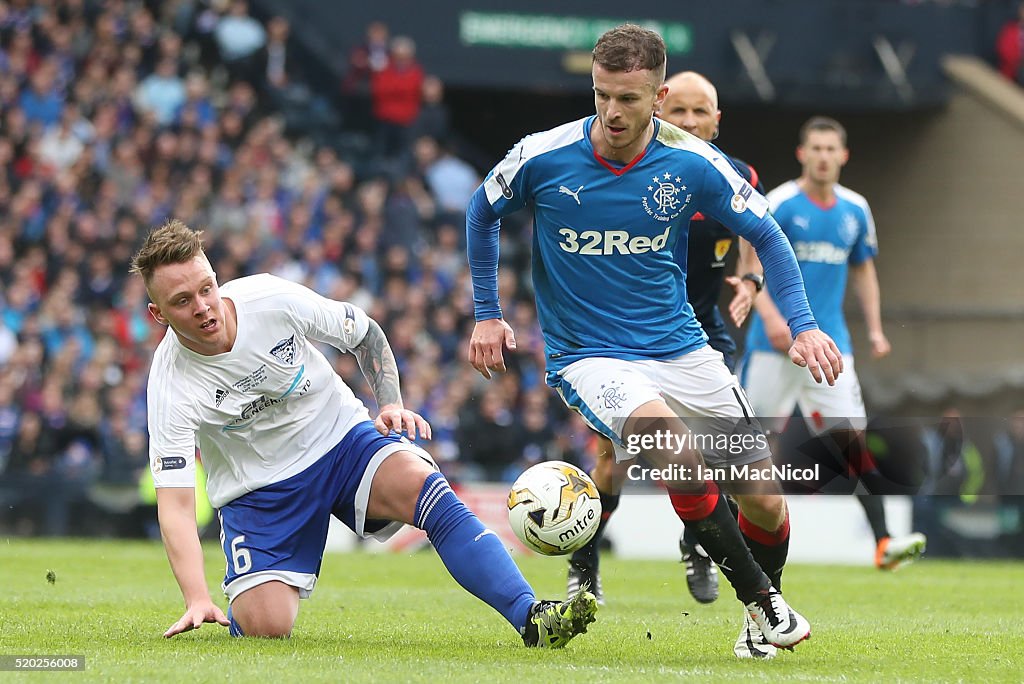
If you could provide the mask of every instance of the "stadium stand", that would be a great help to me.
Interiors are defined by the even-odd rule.
[[[145,404],[146,360],[164,331],[148,317],[142,283],[128,275],[127,262],[147,230],[174,215],[206,231],[207,246],[221,280],[266,270],[304,283],[326,295],[362,304],[387,329],[403,374],[405,398],[438,426],[433,453],[453,478],[504,474],[548,455],[575,460],[580,450],[558,438],[569,419],[540,391],[542,351],[529,294],[513,278],[504,283],[506,300],[523,336],[513,372],[477,403],[479,384],[461,357],[472,309],[454,179],[464,188],[476,184],[479,173],[447,151],[446,141],[414,135],[446,132],[439,79],[419,75],[411,84],[428,88],[426,105],[412,92],[403,111],[384,114],[364,156],[353,154],[331,100],[313,93],[290,51],[288,23],[280,16],[258,22],[243,3],[100,3],[96,2],[8,3],[0,17],[0,213],[0,498],[0,523],[21,533],[92,533],[110,522],[104,515],[75,516],[84,505],[122,520],[138,501],[136,482],[147,468]],[[497,420],[508,435],[499,455],[471,436],[475,425]],[[352,357],[334,355],[338,370],[369,401],[370,397]],[[520,274],[529,262],[523,247],[509,247],[506,254]],[[396,36],[391,45],[408,54],[412,41]],[[489,409],[494,400],[503,407],[496,418]]]

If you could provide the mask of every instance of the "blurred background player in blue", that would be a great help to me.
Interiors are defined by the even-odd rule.
[[[736,275],[725,277],[726,257],[736,236],[720,222],[698,212],[691,218],[688,241],[677,241],[674,251],[677,263],[686,265],[686,284],[687,296],[697,318],[708,337],[708,344],[722,354],[729,370],[734,371],[736,347],[718,307],[723,283],[728,283],[735,291],[729,306],[730,315],[736,327],[743,324],[763,283],[759,262],[749,259],[751,248],[747,241],[739,238],[741,260]],[[570,557],[567,588],[571,595],[585,582],[591,586],[599,601],[604,601],[599,570],[599,546],[609,519],[616,509],[628,464],[615,464],[612,442],[600,436],[596,463],[591,474],[602,496],[602,521],[594,538]],[[688,71],[679,73],[667,80],[668,93],[658,117],[708,142],[718,138],[721,118],[717,90],[713,84],[700,74]],[[685,532],[680,541],[690,593],[701,603],[712,603],[718,596],[717,568],[690,532]],[[746,162],[730,157],[735,168],[760,194],[765,193],[755,170]],[[763,567],[767,564],[755,552],[754,557]],[[787,535],[781,543],[789,544]]]
[[[502,317],[497,278],[499,218],[532,203],[534,215],[533,276],[539,320],[545,340],[548,384],[595,429],[614,441],[618,461],[631,458],[626,446],[690,433],[681,416],[713,423],[714,434],[754,438],[746,443],[759,445],[760,430],[721,354],[710,347],[686,297],[685,274],[672,251],[677,241],[686,241],[690,219],[697,211],[723,222],[755,245],[766,271],[778,284],[795,339],[791,359],[831,385],[842,370],[842,358],[831,339],[818,329],[809,308],[792,248],[767,210],[767,203],[717,150],[689,133],[653,118],[665,100],[666,45],[658,34],[628,23],[604,33],[594,47],[592,73],[597,114],[525,138],[513,147],[475,192],[467,211],[467,238],[477,322],[470,341],[469,361],[485,377],[506,370],[502,348],[516,349],[514,333]],[[739,641],[772,647],[792,647],[810,636],[810,624],[787,604],[769,576],[752,557],[731,510],[715,483],[693,476],[700,465],[747,465],[762,472],[772,464],[767,448],[704,450],[657,445],[640,451],[655,468],[676,467],[677,477],[667,483],[675,510],[728,577],[746,611]],[[744,495],[739,505],[766,534],[778,534],[788,520],[780,485],[768,476],[755,482],[732,482]]]
[[[823,389],[790,371],[785,354],[792,342],[785,318],[778,312],[776,283],[768,282],[771,296],[759,298],[748,334],[742,378],[754,410],[771,429],[781,432],[786,420],[798,406],[812,434],[826,437],[817,444],[843,453],[842,467],[860,479],[869,494],[858,495],[876,540],[876,567],[891,570],[920,556],[925,547],[925,536],[915,533],[894,538],[888,531],[882,497],[870,494],[884,492],[884,480],[867,449],[864,438],[866,414],[852,356],[852,345],[843,312],[843,301],[848,277],[864,315],[872,358],[883,358],[892,348],[882,328],[879,285],[873,259],[877,253],[875,225],[866,198],[838,183],[841,170],[849,158],[846,131],[840,123],[827,117],[813,117],[801,128],[797,158],[803,167],[801,177],[787,182],[767,194],[773,214],[791,241],[806,283],[811,308],[822,329],[831,335],[846,359],[844,374],[833,387]]]

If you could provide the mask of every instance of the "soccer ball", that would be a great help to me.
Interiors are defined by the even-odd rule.
[[[517,537],[529,548],[541,554],[552,556],[568,554],[582,547],[593,538],[599,525],[602,511],[599,493],[595,484],[585,472],[570,463],[552,460],[535,465],[524,471],[511,487],[508,498],[509,523]]]

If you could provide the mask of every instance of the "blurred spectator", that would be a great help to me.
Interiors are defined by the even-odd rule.
[[[141,54],[140,67],[146,73],[152,72],[155,68],[159,57],[159,32],[158,27],[149,9],[145,7],[138,7],[133,12],[130,20],[131,24],[129,36],[132,43],[138,46]]]
[[[408,150],[410,129],[418,117],[422,98],[423,69],[415,59],[415,42],[406,36],[398,36],[391,41],[389,62],[383,69],[374,72],[371,79],[371,92],[376,133],[376,149],[387,157],[394,157]]]
[[[63,171],[74,165],[85,148],[85,141],[75,131],[75,125],[78,120],[78,111],[74,105],[69,104],[64,107],[59,124],[51,127],[40,140],[39,151],[40,160],[47,164],[58,172]]]
[[[32,72],[29,83],[29,87],[22,93],[20,100],[20,107],[29,123],[40,123],[44,128],[58,123],[63,109],[63,99],[55,84],[55,69],[53,63],[45,62]]]
[[[47,430],[39,414],[30,411],[22,414],[15,439],[9,455],[9,461],[6,475],[7,493],[6,500],[11,509],[17,511],[27,508],[27,513],[36,515],[21,518],[28,526],[23,532],[56,535],[64,534],[67,530],[69,512],[65,492],[66,484],[58,469],[58,438],[55,432]],[[33,522],[33,518],[42,522],[41,529]]]
[[[208,93],[208,82],[204,74],[200,72],[193,72],[188,75],[185,81],[185,98],[175,112],[174,121],[176,125],[197,130],[203,129],[216,123],[216,112]]]
[[[11,36],[9,45],[4,55],[4,70],[15,73],[22,77],[30,75],[36,71],[42,59],[41,53],[33,43],[31,28],[17,27]]]
[[[199,48],[200,54],[200,61],[207,69],[217,62],[219,53],[215,32],[223,14],[228,5],[228,0],[184,0],[178,8],[174,22],[175,29],[180,35],[191,37]]]
[[[460,414],[458,431],[461,457],[465,463],[475,465],[478,480],[505,481],[509,466],[517,462],[522,452],[518,426],[508,398],[500,386],[490,384],[477,399],[466,404]]]
[[[224,183],[220,192],[211,204],[209,215],[209,230],[215,238],[225,238],[246,232],[250,227],[248,213],[243,203],[242,189],[239,183],[232,178]]]
[[[18,345],[17,339],[14,333],[0,320],[0,366],[6,365],[8,361],[13,355]]]
[[[7,377],[0,377],[0,475],[3,475],[9,464],[9,459],[18,431],[21,413],[21,409],[15,399],[13,383]],[[6,359],[0,363],[6,366]]]
[[[242,80],[251,83],[258,82],[258,62],[259,52],[266,43],[266,31],[260,23],[249,15],[248,3],[244,0],[232,0],[228,13],[220,19],[214,32],[220,55],[228,69],[233,80]]]
[[[1010,417],[1006,428],[997,432],[994,438],[994,444],[996,451],[997,477],[1001,494],[1013,497],[1018,497],[1018,501],[1024,503],[1024,410],[1017,410]]]
[[[183,43],[181,37],[177,34],[171,31],[165,31],[160,34],[157,45],[156,55],[157,64],[160,60],[167,59],[172,60],[178,67],[178,76],[184,76],[184,66]],[[144,73],[148,72],[144,66],[139,68]]]
[[[268,23],[268,39],[265,47],[260,54],[260,68],[264,94],[269,106],[280,111],[284,117],[287,130],[298,134],[314,136],[322,133],[323,129],[335,125],[336,121],[327,98],[316,94],[307,83],[298,60],[292,52],[289,44],[290,26],[288,21],[280,16],[275,16]]]
[[[165,58],[159,62],[154,72],[142,80],[136,92],[136,102],[139,108],[145,113],[152,114],[159,125],[163,126],[171,124],[179,110],[185,103],[187,95],[184,83],[177,73],[177,64],[173,59]]]
[[[244,128],[250,128],[256,115],[256,110],[258,103],[257,95],[254,87],[247,82],[241,81],[231,85],[228,91],[228,100],[223,112],[238,116]]]
[[[423,136],[415,141],[414,152],[417,167],[422,174],[439,208],[448,220],[459,224],[465,220],[465,211],[469,201],[482,179],[472,166],[452,154],[450,150],[441,147],[435,139],[429,136]]]
[[[43,423],[38,413],[30,411],[22,414],[12,448],[9,455],[8,468],[9,472],[16,475],[25,474],[40,476],[50,473],[53,469],[57,451],[56,434],[43,429]]]
[[[262,52],[263,72],[263,82],[270,88],[276,91],[284,91],[291,81],[296,81],[298,66],[295,59],[290,58],[288,47],[288,40],[290,33],[290,24],[284,17],[275,16],[267,24],[267,40]]]
[[[371,82],[373,75],[387,67],[389,60],[389,30],[386,24],[379,21],[368,23],[364,41],[352,48],[348,56],[348,62],[345,75],[340,85],[341,103],[345,125],[353,129],[367,131],[371,130]]]
[[[106,309],[112,308],[117,293],[116,288],[117,282],[114,276],[114,268],[109,254],[102,251],[96,251],[89,255],[84,282],[84,287],[81,291],[83,303],[91,309],[101,308]]]
[[[448,141],[453,133],[451,129],[451,115],[448,107],[444,100],[444,86],[442,80],[434,75],[428,75],[423,78],[422,93],[422,101],[419,113],[410,136],[414,139],[427,135],[437,141]]]
[[[524,395],[524,402],[520,427],[520,456],[506,474],[506,479],[514,479],[525,469],[539,462],[550,460],[561,460],[561,455],[555,447],[556,432],[553,423],[550,402],[551,393],[548,387],[539,385]]]
[[[955,408],[945,410],[937,426],[925,432],[925,439],[929,447],[930,477],[924,491],[936,495],[956,495],[965,503],[973,503],[982,491],[986,481],[985,463],[980,449],[965,428],[964,420],[959,410]]]
[[[1024,2],[1020,2],[1017,8],[1017,16],[1004,24],[997,37],[996,48],[999,69],[1004,76],[1020,85],[1024,85]]]
[[[106,101],[115,108],[116,114],[117,132],[123,135],[133,129],[138,120],[139,116],[144,110],[137,112],[135,98],[138,91],[138,82],[134,69],[126,66],[117,69],[114,74],[112,91]]]
[[[384,230],[393,239],[405,245],[410,249],[418,253],[423,249],[426,232],[425,228],[426,222],[433,219],[436,206],[418,176],[408,175],[400,178],[392,184],[386,201]]]
[[[51,28],[48,34],[49,42],[49,57],[55,66],[55,84],[57,89],[62,92],[68,92],[73,84],[75,76],[76,63],[79,56],[75,54],[72,31],[69,26],[57,24]]]

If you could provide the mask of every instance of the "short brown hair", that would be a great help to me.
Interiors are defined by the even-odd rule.
[[[192,229],[178,219],[169,219],[166,223],[150,232],[139,251],[132,258],[130,272],[140,274],[148,288],[155,269],[160,266],[187,262],[204,253],[201,239],[202,231]]]
[[[664,41],[659,34],[634,24],[627,23],[605,32],[598,40],[592,52],[593,63],[613,72],[628,72],[640,70],[652,70],[658,77],[658,84],[664,82],[666,65],[666,49]]]
[[[821,116],[815,116],[810,119],[801,127],[799,137],[799,144],[804,146],[811,131],[830,131],[835,132],[839,135],[841,142],[844,147],[847,145],[847,134],[845,128],[836,120],[829,117]]]

